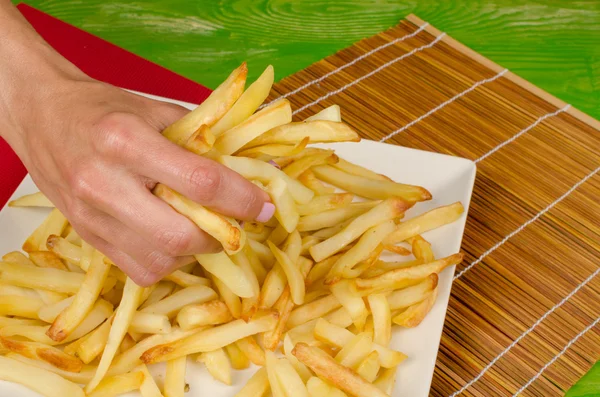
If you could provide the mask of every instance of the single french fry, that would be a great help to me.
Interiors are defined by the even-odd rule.
[[[214,134],[218,136],[243,122],[251,116],[266,99],[271,89],[274,79],[274,69],[270,64],[263,72],[259,78],[247,88],[231,108],[213,127]]]
[[[356,244],[342,255],[329,272],[326,278],[326,283],[333,282],[342,277],[351,278],[359,276],[363,269],[353,272],[355,265],[362,261],[367,259],[375,251],[375,257],[366,265],[370,267],[372,263],[381,252],[382,247],[378,251],[378,247],[383,239],[396,229],[393,220],[389,220],[372,227],[364,232]],[[343,230],[348,231],[352,224]],[[341,235],[339,240],[344,241]],[[316,246],[311,249],[317,250]],[[335,236],[330,239],[335,239]]]
[[[221,298],[225,303],[229,310],[232,316],[236,319],[241,318],[242,314],[242,303],[240,297],[234,293],[218,278],[212,275],[211,274],[211,278],[217,289]]]
[[[246,236],[243,230],[235,220],[218,214],[205,208],[199,204],[187,198],[175,191],[162,184],[158,184],[153,190],[154,194],[172,207],[178,212],[188,218],[204,231],[220,242],[225,250],[230,253],[234,253],[240,250],[245,243]]]
[[[383,242],[387,244],[394,244],[408,239],[414,236],[422,234],[426,232],[456,221],[464,213],[464,207],[459,201],[450,205],[439,207],[414,217],[399,224],[395,232],[388,236]]]
[[[257,158],[261,156],[274,156],[278,157],[287,156],[292,156],[297,154],[304,150],[309,142],[309,138],[307,137],[295,145],[275,144],[271,144],[259,146],[248,149],[243,150],[235,154],[240,157],[244,157]]]
[[[174,291],[175,285],[173,282],[165,281],[160,281],[152,291],[150,294],[140,307],[140,311],[144,309],[148,306],[160,301],[168,296]]]
[[[181,330],[174,326],[171,333],[167,334],[160,334],[152,335],[142,340],[131,348],[115,357],[111,366],[108,372],[108,375],[113,375],[127,372],[133,369],[137,366],[143,364],[140,358],[144,352],[157,346],[164,344],[168,344],[187,337],[201,331],[201,328],[185,331]]]
[[[225,351],[221,348],[212,351],[203,353],[199,355],[197,361],[204,363],[211,376],[218,381],[228,385],[232,385],[232,367]]]
[[[236,397],[262,397],[269,389],[269,382],[266,368],[260,368],[248,381],[244,387],[234,396]]]
[[[248,357],[243,353],[235,343],[225,346],[225,350],[228,356],[231,363],[232,368],[235,369],[240,370],[248,368],[250,364]]]
[[[186,357],[184,356],[166,362],[166,372],[164,388],[164,393],[165,397],[183,397],[186,389],[185,372],[186,374]]]
[[[48,251],[30,251],[29,254],[29,258],[37,267],[46,268],[52,268],[62,270],[68,270],[66,266],[62,261],[59,256],[52,252]]]
[[[111,397],[116,396],[136,390],[140,388],[144,380],[145,376],[142,371],[137,370],[124,374],[117,375],[103,379],[94,390],[94,391],[86,395],[89,397]]]
[[[356,369],[357,374],[358,374],[362,377],[369,382],[374,382],[381,367],[379,361],[379,355],[377,351],[372,351],[358,366]]]
[[[136,368],[136,371],[142,372],[144,375],[144,379],[140,387],[140,394],[144,397],[163,397],[163,396],[159,388],[154,379],[150,373],[146,365],[143,364]]]
[[[268,308],[272,307],[284,291],[287,281],[284,270],[278,262],[273,267],[267,274],[262,287],[258,302],[259,308]]]
[[[391,311],[402,310],[419,303],[426,299],[429,295],[438,285],[438,276],[436,273],[432,273],[421,282],[413,286],[394,291],[387,296],[388,303]]]
[[[387,272],[398,269],[403,268],[407,268],[422,265],[423,261],[418,259],[407,261],[402,261],[388,262],[377,259],[372,265],[365,269],[361,274],[361,278],[370,278],[375,277]]]
[[[322,180],[346,191],[351,192],[359,196],[371,199],[386,199],[392,197],[398,197],[409,202],[425,201],[431,199],[431,195],[424,187],[403,184],[387,180],[378,180],[372,179],[362,176],[354,175],[328,165],[320,165],[312,168],[312,170],[317,177]]]
[[[73,294],[77,293],[84,280],[83,274],[50,268],[42,268],[25,266],[13,263],[0,262],[0,281],[14,285],[29,288],[46,290],[60,293]]]
[[[351,203],[354,197],[351,193],[335,193],[333,194],[316,196],[307,204],[297,206],[298,213],[303,216],[320,213],[320,212],[346,207]]]
[[[393,368],[387,368],[383,369],[380,376],[375,380],[373,384],[380,390],[386,394],[386,395],[391,396],[393,392],[396,379],[397,370],[394,366]]]
[[[217,123],[231,108],[236,101],[243,93],[247,75],[247,66],[245,61],[241,66],[234,70],[230,75],[202,104],[182,118],[164,130],[163,135],[168,139],[178,144],[185,142],[193,132],[197,130],[201,125],[211,126]]]
[[[213,300],[211,301],[199,304],[191,304],[183,307],[177,314],[176,320],[182,330],[188,330],[202,326],[223,324],[233,320],[233,318],[227,306],[223,301],[217,300]]]
[[[277,375],[276,369],[279,364],[279,361],[276,357],[273,352],[267,351],[266,354],[266,369],[270,387],[272,396],[275,397],[286,397],[284,385],[281,384]]]
[[[243,272],[252,287],[253,293],[253,297],[242,298],[242,310],[241,317],[246,321],[253,317],[258,308],[258,303],[260,292],[260,285],[258,280],[248,259],[241,251],[231,257],[234,262]]]
[[[352,289],[349,280],[342,280],[330,286],[331,288],[331,292],[348,312],[353,320],[353,322],[359,331],[363,330],[368,313],[366,306],[361,296]]]
[[[360,137],[354,130],[344,123],[321,120],[314,121],[294,122],[282,125],[273,129],[249,142],[244,148],[248,148],[272,143],[289,144],[297,143],[306,137],[310,138],[310,143],[345,142],[356,142],[360,141]]]
[[[15,295],[5,295],[0,297],[0,315],[7,316],[14,316],[23,317],[31,319],[39,319],[38,314],[39,310],[44,306],[44,302],[40,298]]]
[[[0,356],[0,379],[21,384],[32,390],[48,397],[62,397],[66,396],[75,397],[85,397],[83,390],[76,384],[69,381],[54,373],[38,367],[6,357]]]
[[[60,369],[71,372],[80,372],[83,366],[82,361],[75,357],[69,355],[54,347],[37,342],[18,340],[1,336],[0,335],[0,340],[4,348],[29,358],[47,362]]]
[[[249,359],[253,364],[260,366],[265,366],[265,354],[264,350],[260,347],[252,335],[244,338],[240,339],[235,342],[238,347]]]
[[[271,269],[275,262],[275,258],[267,246],[257,241],[249,239],[247,242],[250,248],[254,254],[253,256],[257,257],[262,266],[266,267],[267,269]]]
[[[64,380],[79,384],[85,384],[90,381],[97,367],[88,365],[84,365],[80,372],[71,372],[60,369],[47,362],[29,358],[16,353],[8,352],[1,358],[6,358],[25,364],[34,368],[43,370],[57,375]],[[28,376],[35,376],[33,372],[28,372]],[[36,379],[36,381],[43,382],[43,379]],[[44,387],[53,387],[48,384]],[[64,394],[59,396],[64,397]],[[0,379],[3,379],[1,375]]]
[[[14,326],[40,326],[44,325],[44,322],[36,320],[30,319],[25,319],[12,317],[8,317],[0,316],[0,329],[5,327]]]
[[[288,233],[292,232],[296,229],[300,217],[296,209],[296,205],[292,196],[288,190],[288,186],[283,179],[275,177],[270,181],[266,187],[266,191],[269,195],[275,207],[275,217]]]
[[[282,224],[280,222],[277,227],[271,231],[267,238],[266,237],[265,241],[268,240],[270,241],[277,246],[278,246],[285,241],[289,234]]]
[[[92,309],[89,313],[77,327],[73,331],[69,336],[61,342],[68,343],[82,337],[90,332],[98,326],[110,316],[113,312],[113,305],[103,299],[99,299],[95,303]],[[21,336],[34,341],[53,346],[60,343],[51,339],[47,336],[47,332],[51,326],[47,325],[39,326],[23,325],[18,326],[4,327],[0,332],[4,336]]]
[[[63,341],[81,322],[91,310],[101,291],[106,281],[111,266],[104,263],[103,256],[99,251],[95,251],[90,267],[86,274],[80,289],[78,290],[72,303],[62,312],[58,316],[54,321],[47,334],[50,338],[56,341]]]
[[[302,379],[288,360],[285,358],[283,359],[279,359],[275,368],[276,375],[281,385],[285,385],[284,392],[286,396],[293,397],[310,397],[307,389]]]
[[[36,230],[28,237],[22,247],[23,251],[27,252],[36,251],[42,251],[46,249],[46,240],[51,235],[60,235],[63,231],[68,223],[67,219],[62,214],[59,210],[55,208]]]
[[[215,291],[208,287],[201,285],[194,285],[178,291],[169,296],[146,307],[139,311],[146,313],[165,315],[170,318],[174,317],[181,308],[190,304],[197,304],[206,302],[217,298]]]
[[[431,292],[430,292],[427,298],[420,302],[408,308],[393,318],[392,321],[396,324],[404,327],[411,328],[418,326],[429,312],[435,303],[437,296],[438,289],[436,288]]]
[[[82,252],[82,248],[74,244],[59,236],[54,235],[50,235],[47,240],[46,245],[47,249],[55,254],[62,259],[69,262],[73,264],[79,265],[81,260]]]
[[[292,178],[297,178],[303,173],[307,170],[314,166],[326,164],[335,164],[339,160],[338,156],[333,153],[333,151],[327,151],[303,157],[286,166],[282,171]]]
[[[402,199],[392,198],[382,202],[365,213],[355,218],[344,230],[324,241],[310,248],[310,253],[316,261],[321,261],[336,253],[343,247],[349,244],[366,232],[370,228],[392,219],[403,213],[409,208],[409,204]]]
[[[315,319],[319,318],[340,307],[342,305],[334,295],[329,295],[322,298],[299,307],[292,311],[288,320],[288,328],[293,328]]]
[[[350,369],[338,364],[333,358],[318,348],[309,346],[303,343],[298,343],[293,350],[293,354],[302,362],[309,367],[321,378],[330,382],[340,389],[359,397],[387,397],[387,395]]]
[[[377,206],[380,202],[361,202],[357,203],[352,203],[345,207],[321,212],[316,214],[302,216],[299,221],[298,226],[298,230],[301,232],[312,231],[335,226],[347,220],[367,212]]]
[[[371,353],[373,344],[372,337],[366,333],[360,333],[355,335],[349,343],[340,349],[340,350],[336,355],[334,359],[342,365],[349,368],[355,368]]]
[[[208,152],[213,148],[216,139],[210,128],[206,125],[201,125],[188,139],[183,146],[188,150],[198,155],[203,155]]]
[[[439,273],[447,267],[458,264],[462,261],[464,254],[458,253],[447,257],[428,263],[412,267],[396,269],[372,278],[357,278],[354,281],[358,290],[362,290],[374,292],[377,291],[379,292],[403,287],[413,285],[424,279],[433,273]]]
[[[294,307],[294,303],[292,299],[289,284],[273,307],[279,312],[279,317],[277,325],[273,330],[265,332],[263,335],[263,346],[267,349],[273,351],[277,348],[284,332],[290,315]],[[301,257],[298,263],[299,270],[304,280],[310,270],[313,262],[305,258]]]
[[[82,360],[84,364],[88,364],[101,354],[108,340],[110,330],[114,316],[108,319],[91,333],[83,342],[79,344],[76,350],[77,357],[78,357]]]
[[[149,364],[157,362],[165,361],[190,354],[206,352],[216,350],[245,337],[270,330],[275,327],[278,317],[277,313],[273,312],[264,315],[260,317],[256,317],[247,323],[242,320],[236,320],[226,324],[217,326],[206,330],[202,330],[184,339],[167,344],[160,345],[146,351],[141,358],[144,363]]]
[[[304,299],[305,291],[304,279],[299,269],[290,259],[285,253],[269,241],[268,242],[269,246],[279,265],[280,265],[284,272],[289,285],[292,299],[296,305],[301,305]]]
[[[237,172],[246,178],[252,180],[257,180],[264,183],[267,183],[278,177],[284,180],[295,202],[302,204],[308,203],[313,197],[314,193],[296,180],[289,177],[285,173],[269,164],[256,159],[228,156],[222,156],[218,158],[220,163]]]
[[[18,198],[9,202],[8,205],[10,207],[40,207],[55,208],[54,204],[41,192],[25,195]]]
[[[435,259],[432,249],[431,244],[419,235],[412,238],[412,251],[415,258],[421,260],[425,263],[433,262]]]
[[[384,244],[383,247],[384,250],[400,255],[405,256],[411,255],[411,251],[401,246],[392,245],[388,244]]]
[[[63,232],[62,236],[70,243],[80,246],[82,245],[82,240],[76,230],[69,225]]]
[[[326,195],[335,193],[335,188],[331,186],[326,186],[323,182],[319,180],[313,172],[309,169],[299,175],[297,179],[306,187],[313,191],[317,195]]]
[[[119,306],[116,311],[112,326],[109,333],[109,337],[107,343],[100,360],[97,371],[92,379],[87,385],[85,389],[87,394],[92,392],[98,385],[106,375],[124,336],[129,328],[135,312],[140,303],[144,288],[137,285],[128,277],[124,288],[123,297]]]
[[[339,105],[332,105],[309,117],[304,120],[305,121],[325,120],[335,122],[341,122],[341,111]]]
[[[333,167],[353,175],[360,176],[371,179],[375,180],[386,181],[393,181],[386,176],[377,173],[366,168],[350,162],[340,158],[339,161],[334,164],[333,163]]]
[[[391,340],[391,312],[389,302],[385,295],[381,294],[374,294],[367,297],[373,320],[373,331],[374,335],[373,340],[374,342],[383,346],[387,346]]]
[[[219,135],[215,143],[215,147],[218,152],[226,155],[230,155],[236,152],[255,138],[274,128],[291,122],[292,116],[291,106],[288,100],[285,99],[275,102],[260,110],[236,126]]]
[[[184,272],[180,270],[177,270],[169,275],[164,277],[163,280],[167,281],[171,281],[176,284],[184,288],[195,285],[201,285],[205,286],[210,287],[211,283],[209,279]]]
[[[213,254],[206,254],[194,255],[202,267],[216,277],[228,287],[234,293],[242,298],[254,296],[254,291],[251,283],[247,278],[244,273],[224,252]]]
[[[52,323],[58,316],[62,311],[69,307],[75,298],[75,296],[71,296],[63,300],[53,304],[45,305],[40,309],[38,313],[38,317],[42,320],[48,323]]]
[[[146,334],[158,334],[160,333],[165,334],[171,332],[171,324],[168,317],[163,314],[157,314],[145,312],[136,312],[133,317],[132,321],[129,328],[130,331]]]
[[[14,263],[19,264],[24,266],[28,266],[32,267],[36,266],[27,256],[22,253],[18,251],[12,251],[2,256],[2,261],[10,263]]]
[[[320,317],[316,322],[314,329],[314,335],[318,340],[339,348],[342,348],[351,342],[354,334],[341,326],[335,325]],[[395,367],[406,358],[406,355],[375,343],[373,343],[372,346],[373,350],[378,352],[381,366],[387,368]]]

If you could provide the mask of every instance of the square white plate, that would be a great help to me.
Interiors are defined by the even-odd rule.
[[[476,173],[475,164],[470,160],[364,140],[359,143],[348,143],[320,145],[334,149],[339,156],[387,176],[399,182],[424,186],[433,194],[433,200],[418,204],[407,213],[407,219],[422,212],[458,201],[462,202],[466,210],[459,220],[451,224],[425,234],[425,238],[432,243],[436,257],[443,257],[459,252]],[[454,267],[450,267],[440,274],[438,298],[431,312],[418,327],[410,329],[395,327],[391,347],[407,354],[409,358],[400,365],[393,397],[423,397],[428,396],[450,294]],[[4,207],[0,213],[0,254],[19,249],[26,238],[42,221],[49,211],[44,209],[16,208]],[[233,397],[254,372],[254,368],[241,371],[234,371],[233,386],[225,386],[212,379],[203,366],[189,360],[186,378],[191,390],[185,395],[189,397]],[[39,397],[39,395],[19,385],[0,381],[0,397]],[[28,175],[13,195],[13,199],[22,195],[32,193],[38,190]],[[165,368],[159,365],[151,370],[161,380]],[[149,96],[156,99],[177,103],[191,109],[195,105]],[[128,397],[139,396],[139,393],[129,393]]]

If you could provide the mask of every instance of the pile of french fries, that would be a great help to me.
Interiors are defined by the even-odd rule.
[[[274,69],[270,67],[245,90],[247,69],[244,63],[200,106],[164,131],[164,136],[195,153],[218,161],[267,191],[276,207],[275,217],[267,223],[239,222],[204,207],[166,186],[158,185],[152,192],[221,243],[222,253],[196,255],[189,263],[149,288],[139,287],[100,252],[81,239],[62,214],[55,208],[23,244],[23,252],[6,253],[0,263],[0,379],[20,383],[48,397],[82,396],[107,397],[139,389],[143,397],[182,397],[189,388],[185,380],[187,357],[203,364],[216,381],[232,384],[232,369],[244,369],[253,364],[260,367],[236,397],[272,397],[389,396],[393,391],[397,368],[407,356],[390,348],[393,324],[403,327],[416,327],[435,304],[439,272],[463,260],[460,253],[437,259],[423,233],[457,220],[464,210],[459,201],[403,220],[406,211],[432,195],[422,187],[402,184],[338,157],[333,151],[310,146],[314,143],[360,141],[358,134],[341,121],[340,108],[334,105],[301,122],[293,122],[290,104],[285,98],[258,110],[271,90]],[[9,203],[14,207],[54,207],[40,192]],[[164,383],[152,377],[146,365],[166,361]],[[407,257],[402,261],[382,261],[384,251]]]

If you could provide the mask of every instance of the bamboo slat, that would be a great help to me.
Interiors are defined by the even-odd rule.
[[[462,248],[466,255],[465,263],[458,266],[454,283],[431,391],[431,396],[451,396],[458,391],[464,396],[511,396],[531,380],[536,379],[520,394],[530,396],[559,396],[579,379],[600,357],[600,325],[578,336],[582,331],[600,317],[600,276],[586,280],[598,272],[600,261],[600,123],[488,60],[447,36],[439,38],[441,32],[412,15],[397,26],[346,48],[277,83],[269,99],[274,99],[305,85],[310,85],[288,97],[294,109],[307,108],[294,116],[301,119],[332,104],[341,105],[344,120],[368,139],[379,140],[398,130],[387,142],[413,148],[468,158],[477,162],[478,172]],[[394,40],[398,41],[348,66],[355,58]],[[574,343],[562,355],[558,353],[575,338]],[[332,75],[315,84],[310,83],[328,73]],[[417,31],[420,26],[422,31],[403,40],[398,39]],[[554,359],[553,363],[538,375],[544,365]],[[468,383],[482,373],[475,383]]]

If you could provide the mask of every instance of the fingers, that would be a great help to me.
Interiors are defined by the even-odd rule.
[[[94,169],[89,172],[93,174],[94,185],[87,187],[83,185],[78,193],[78,197],[89,205],[117,219],[158,251],[173,257],[196,254],[204,252],[215,252],[221,249],[220,244],[210,236],[201,230],[187,218],[179,214],[168,205],[153,195],[139,179],[130,174],[127,170],[119,169],[113,169],[110,173],[100,169]]]
[[[241,220],[257,220],[265,222],[273,216],[274,207],[269,201],[269,196],[261,189],[233,171],[212,160],[194,154],[170,142],[165,138],[147,128],[132,138],[131,150],[127,151],[128,163],[133,165],[134,171],[154,180],[165,184],[193,200],[218,212]]]
[[[134,232],[119,221],[90,207],[87,207],[78,214],[78,219],[82,220],[82,224],[78,223],[72,224],[85,241],[87,241],[108,257],[139,285],[146,286],[153,284],[180,267],[188,259],[183,257],[173,257],[156,250]]]

